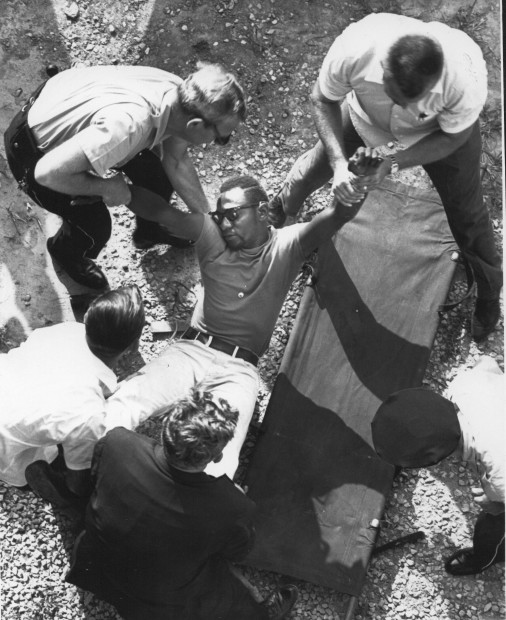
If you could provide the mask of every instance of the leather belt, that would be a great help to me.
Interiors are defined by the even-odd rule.
[[[255,366],[258,364],[258,356],[252,352],[244,348],[236,346],[220,338],[197,330],[190,326],[181,336],[182,339],[191,340],[196,340],[211,348],[225,353],[231,356],[245,360]]]

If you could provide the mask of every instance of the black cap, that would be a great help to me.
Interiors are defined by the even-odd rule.
[[[374,447],[379,456],[391,464],[406,468],[426,467],[437,463],[448,456],[457,448],[461,434],[456,408],[451,401],[425,388],[412,388],[399,391],[389,396],[379,408],[371,424]]]

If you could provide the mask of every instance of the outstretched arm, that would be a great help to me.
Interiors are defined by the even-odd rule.
[[[199,236],[202,230],[205,215],[202,213],[190,213],[184,212],[172,206],[159,195],[148,190],[137,186],[130,186],[130,189],[132,198],[129,207],[134,213],[148,220],[157,222],[166,226],[170,229],[172,234],[185,239],[196,240]]]
[[[334,198],[330,206],[314,217],[312,221],[305,226],[300,239],[303,251],[306,256],[328,239],[347,222],[354,218],[360,209],[365,199],[365,195],[360,202],[351,207],[346,206]],[[374,149],[368,148],[360,147],[349,161],[350,170],[357,176],[368,175],[373,174],[375,169],[382,164],[382,158],[377,155]]]

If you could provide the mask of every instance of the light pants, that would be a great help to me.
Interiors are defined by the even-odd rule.
[[[239,454],[247,432],[254,410],[259,387],[258,370],[251,364],[245,361],[207,347],[199,341],[179,340],[164,350],[158,358],[148,363],[137,373],[121,383],[118,389],[107,401],[107,418],[113,419],[121,419],[121,412],[128,411],[130,418],[137,418],[140,422],[153,415],[163,414],[174,401],[188,395],[190,389],[198,385],[215,396],[226,400],[230,406],[238,410],[239,417],[234,437],[224,449],[222,460],[218,463],[210,463],[205,472],[216,477],[225,474],[232,479],[239,463]]]

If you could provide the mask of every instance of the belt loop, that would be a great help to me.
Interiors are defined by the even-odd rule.
[[[232,357],[236,357],[238,351],[240,347],[239,346],[235,346],[234,350],[231,355]]]
[[[214,337],[215,336],[209,335],[207,342],[204,344],[208,347],[210,347]]]

